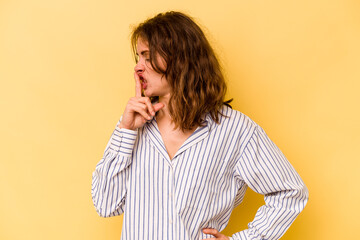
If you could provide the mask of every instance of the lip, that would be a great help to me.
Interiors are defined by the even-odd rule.
[[[140,81],[142,86],[143,87],[141,88],[145,90],[147,86],[147,82],[143,75],[141,74],[139,74]]]

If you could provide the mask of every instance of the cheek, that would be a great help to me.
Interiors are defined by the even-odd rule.
[[[152,66],[150,62],[151,61],[145,61],[145,66],[148,70],[149,71],[153,70]]]

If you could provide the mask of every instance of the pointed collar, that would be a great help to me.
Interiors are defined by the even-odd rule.
[[[203,126],[200,126],[189,136],[178,150],[174,156],[174,160],[178,154],[180,154],[197,143],[201,141],[208,136],[214,123],[215,124],[214,120],[211,118],[210,114],[206,114],[204,121]],[[169,156],[162,138],[155,118],[149,122],[145,124],[146,132],[147,136],[152,144],[158,151],[168,162],[171,166],[171,160]]]

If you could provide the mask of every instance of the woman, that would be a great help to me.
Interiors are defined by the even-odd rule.
[[[258,125],[242,113],[231,109],[228,101],[224,101],[226,86],[218,61],[202,30],[190,17],[178,12],[168,12],[156,16],[139,25],[132,34],[132,44],[137,63],[134,74],[136,86],[135,97],[130,99],[113,133],[104,153],[93,174],[92,196],[94,204],[100,216],[107,217],[124,214],[122,239],[277,239],[281,237],[305,206],[308,199],[308,191],[302,180],[281,152]],[[232,211],[243,199],[247,186],[259,193],[265,195],[265,205],[260,207],[254,219],[248,226],[249,228],[228,237],[220,233],[226,226]]]

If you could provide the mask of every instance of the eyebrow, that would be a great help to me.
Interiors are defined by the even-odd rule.
[[[144,57],[144,55],[149,53],[149,50],[145,50],[141,52],[140,55],[143,55]],[[136,51],[136,55],[139,56],[139,55]]]

